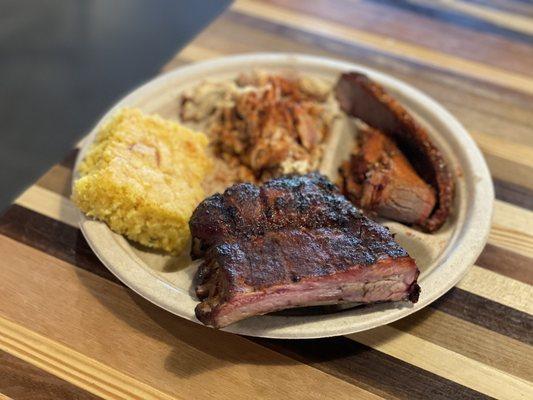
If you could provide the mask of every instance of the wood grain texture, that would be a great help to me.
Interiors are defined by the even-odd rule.
[[[514,184],[510,182],[503,181],[499,179],[493,179],[495,190],[495,194],[496,198],[509,203],[531,210],[533,210],[533,191],[522,186]]]
[[[346,337],[317,340],[285,341],[246,338],[215,331],[180,319],[148,303],[116,280],[93,254],[77,228],[78,212],[68,199],[76,148],[17,199],[16,203],[0,216],[0,261],[0,347],[13,355],[0,352],[0,398],[83,398],[97,394],[106,398],[315,398],[476,399],[480,398],[527,399],[533,397],[533,271],[533,109],[533,7],[528,1],[474,0],[467,1],[387,0],[340,0],[307,2],[271,0],[261,2],[244,0],[238,2],[163,67],[163,71],[191,62],[233,54],[260,51],[289,51],[326,56],[358,63],[389,73],[428,93],[458,117],[481,148],[495,181],[497,201],[488,245],[463,281],[426,309],[387,326]]]
[[[503,326],[514,331],[509,335],[516,335],[519,331],[520,322],[517,324],[516,320],[508,319],[514,314],[508,310],[500,312],[495,310],[494,306],[488,307],[486,313],[479,311],[487,306],[486,302],[481,301],[484,307],[480,307],[479,301],[472,303],[472,298],[464,298],[464,296],[458,300],[461,306],[460,310],[471,307],[474,312],[475,317],[474,321],[480,322],[481,317],[481,324],[500,332],[500,326]],[[500,346],[495,346],[494,341],[489,341],[486,345],[490,344],[492,350],[496,350],[500,355],[500,360],[508,360],[511,356],[505,358],[503,354],[514,348],[509,346],[509,342],[504,341]],[[450,306],[447,302],[449,301],[449,295],[447,295],[435,306],[439,309],[447,310]],[[451,330],[443,330],[442,332],[450,337],[454,334],[461,334],[457,329],[457,325],[450,325]],[[521,334],[522,340],[528,340],[528,335],[532,328],[531,323],[527,326],[524,326],[524,333]],[[469,325],[468,328],[463,330],[463,333],[467,332],[472,332],[472,325]],[[38,226],[42,227],[45,225],[42,220],[38,221]],[[483,382],[487,376],[483,376],[478,379]],[[63,225],[64,229],[73,229],[67,225]],[[101,271],[106,271],[104,267],[100,265]],[[94,272],[96,268],[93,266],[91,270]],[[462,318],[466,318],[464,314],[460,314]],[[42,237],[50,237],[51,235],[45,235]],[[63,255],[66,260],[68,256]],[[483,390],[489,390],[485,388],[480,388]],[[505,370],[500,364],[499,367]],[[489,379],[490,382],[495,379]],[[524,321],[523,318],[518,319]],[[485,314],[485,319],[482,318]],[[452,308],[454,303],[452,302]],[[479,386],[479,382],[476,384]],[[505,333],[510,333],[503,331]]]
[[[30,327],[35,334],[63,344],[80,356],[91,358],[94,362],[135,378],[141,382],[178,398],[244,399],[254,397],[278,399],[283,396],[294,398],[320,398],[323,391],[338,399],[351,398],[373,399],[377,397],[364,390],[234,335],[216,331],[175,317],[142,299],[127,289],[71,265],[0,235],[0,252],[7,255],[0,260],[0,278],[3,282],[4,294],[0,300],[0,314],[21,326]],[[92,372],[79,364],[80,373],[85,379]],[[17,284],[22,278],[28,290],[20,291]],[[56,310],[52,314],[45,310]]]
[[[530,234],[533,221],[533,212],[497,200],[495,207],[494,222],[489,238],[489,243],[499,248],[515,253],[519,256],[529,257],[531,253],[531,244],[533,238]],[[500,295],[497,301],[520,310],[531,310],[527,305],[529,297],[533,293],[527,286],[523,287],[520,282],[513,280],[499,280],[497,275],[493,276],[490,271],[485,272],[479,272],[470,279],[468,275],[459,286],[479,295],[490,298],[490,293],[499,287],[495,282],[499,282],[501,286]],[[62,195],[40,186],[33,186],[21,195],[15,202],[20,205],[56,220],[58,220],[77,228],[78,212],[70,201]],[[495,285],[481,285],[477,282],[480,275],[487,275],[487,279],[481,281],[488,281]],[[68,179],[70,175],[63,170],[63,179]],[[49,174],[53,175],[57,174],[58,169],[54,168]],[[506,268],[501,268],[499,272],[503,273]],[[24,225],[21,219],[20,226]],[[41,238],[47,237],[44,233]],[[86,253],[91,253],[88,249]],[[475,267],[472,271],[477,271]]]
[[[439,72],[422,70],[411,67],[408,74],[404,69],[399,69],[398,63],[386,64],[383,57],[371,56],[371,60],[382,61],[375,63],[369,62],[370,66],[390,72],[424,90],[432,95],[460,118],[465,125],[472,130],[474,138],[478,140],[489,164],[490,169],[497,178],[509,181],[517,185],[531,188],[531,167],[528,156],[532,149],[523,145],[533,146],[533,132],[531,128],[533,117],[530,111],[531,98],[518,108],[516,101],[509,99],[509,105],[499,92],[498,97],[487,96],[487,91],[481,91],[478,83],[459,81],[457,77],[439,76]],[[210,45],[209,51],[194,45],[185,49],[181,54],[188,60],[204,59],[239,52],[239,44],[230,44],[244,41],[238,37],[243,37],[250,41],[261,40],[269,43],[269,50],[295,51],[326,55],[343,58],[350,54],[359,62],[368,62],[366,54],[351,47],[345,51],[340,52],[328,51],[340,46],[336,43],[327,45],[328,52],[318,51],[316,47],[295,45],[291,40],[284,42],[272,35],[259,34],[250,28],[243,28],[238,23],[232,26],[231,40],[227,39],[226,31],[213,26],[213,34],[205,33],[198,38],[199,44],[206,40]],[[306,36],[300,32],[288,32],[292,35]],[[254,20],[245,22],[253,26],[258,23]],[[218,48],[220,42],[221,51],[213,51],[214,48]],[[278,27],[268,27],[275,32]],[[508,118],[511,111],[513,118]],[[513,152],[520,148],[518,153]]]
[[[10,399],[25,400],[46,400],[69,399],[84,400],[100,398],[31,364],[4,351],[0,351],[0,400]]]
[[[471,358],[451,351],[436,344],[405,332],[401,333],[390,325],[350,335],[348,337],[391,356],[401,359],[410,364],[415,365],[425,370],[467,386],[479,392],[495,398],[520,399],[526,398],[533,388],[528,381],[502,373],[498,370]],[[446,363],[441,362],[446,359]]]
[[[501,10],[512,13],[525,16],[532,18],[533,16],[533,7],[529,1],[519,0],[470,0],[471,3],[479,4],[492,9],[497,10]]]
[[[17,205],[14,205],[0,217],[0,233],[20,242],[45,252],[85,270],[122,285],[93,254],[80,231],[76,228]],[[487,294],[485,288],[480,288],[476,278],[491,282],[491,289],[500,295],[497,301],[506,306],[496,313],[496,307],[484,307],[495,313],[494,318],[501,318],[503,323],[506,316],[513,316],[512,310],[530,310],[529,298],[532,292],[528,286],[517,286],[519,282],[512,279],[503,279],[489,272],[480,271],[478,267],[474,266],[471,273],[475,277],[471,279],[467,277],[459,286],[467,290],[456,290],[453,298],[463,302],[467,305],[471,303],[477,307],[480,302],[478,298],[480,294]],[[492,328],[497,330],[500,325],[505,327],[507,324],[495,324]],[[474,288],[481,290],[479,294],[475,294]],[[469,314],[465,313],[461,316],[466,319]],[[445,307],[445,301],[441,307]],[[488,273],[489,278],[485,279]]]
[[[492,31],[496,33],[507,30],[511,33],[525,33],[524,38],[526,41],[533,32],[533,28],[530,18],[516,14],[501,11],[496,11],[481,5],[472,4],[468,2],[455,0],[451,1],[443,0],[430,1],[426,0],[407,0],[408,3],[425,7],[431,11],[441,11],[440,14],[448,15],[461,16],[464,20],[469,18],[479,24],[486,21],[486,25],[489,29],[491,24],[493,28],[501,27],[501,30],[493,29]],[[521,37],[516,34],[515,37]]]
[[[489,243],[514,251],[527,257],[533,257],[533,212],[501,201],[496,201],[492,226],[489,238]]]
[[[86,285],[90,287],[97,283],[100,292],[106,293],[105,298],[95,299],[78,292],[78,287],[63,287],[62,293],[40,305],[20,305],[19,308],[34,308],[32,314],[42,307],[53,307],[53,302],[61,302],[64,296],[76,298],[80,308],[61,310],[60,315],[54,317],[63,321],[63,328],[66,332],[58,333],[72,346],[90,346],[84,350],[89,352],[91,343],[87,343],[82,332],[87,323],[102,323],[107,327],[106,332],[101,332],[95,339],[99,346],[105,346],[107,350],[100,355],[110,365],[127,357],[138,377],[141,371],[136,370],[141,359],[150,364],[150,368],[158,371],[158,377],[162,367],[169,364],[168,356],[161,358],[163,350],[164,355],[169,348],[160,342],[169,340],[179,360],[171,361],[179,370],[174,372],[181,385],[191,385],[190,390],[195,390],[198,396],[204,394],[204,390],[216,390],[204,382],[211,379],[209,371],[203,370],[213,368],[213,373],[220,385],[226,380],[225,375],[235,368],[239,369],[246,368],[247,373],[256,378],[250,388],[240,387],[240,393],[228,393],[228,396],[246,393],[261,394],[268,399],[270,391],[265,391],[260,384],[263,374],[267,373],[270,381],[276,381],[276,394],[284,390],[285,384],[297,391],[294,383],[286,381],[292,374],[287,371],[282,376],[290,375],[282,381],[277,383],[276,367],[282,360],[277,361],[274,353],[256,348],[242,338],[209,329],[192,323],[180,324],[173,316],[146,303],[128,290],[96,278],[96,282],[88,283],[94,279],[82,271],[78,276],[87,278]],[[465,393],[471,398],[475,398],[479,395],[447,380],[413,367],[407,363],[368,350],[372,355],[372,362],[367,364],[359,379],[363,379],[371,370],[374,377],[387,371],[387,377],[382,378],[381,383],[377,388],[378,394],[398,385],[407,372],[420,385],[410,388],[410,398],[426,398],[429,394],[444,398],[445,394],[450,392]],[[124,337],[121,343],[121,354],[111,354],[115,336],[125,329],[114,322],[117,318],[121,321],[128,323],[136,322],[145,334],[147,329],[157,342],[147,341],[146,335],[131,332],[127,339]],[[70,269],[60,263],[51,270],[46,267],[31,266],[37,280],[43,279],[39,269],[51,279],[69,282],[68,275]],[[327,387],[329,381],[324,377],[318,378],[331,396],[337,398],[340,390],[347,390],[344,386],[334,381],[337,391]],[[202,366],[202,370],[192,376],[188,373],[180,379],[193,359],[198,359]],[[32,319],[32,330],[41,330],[50,323],[50,318],[38,317]],[[299,377],[302,372],[294,361],[284,360]],[[112,303],[114,319],[105,318],[106,310]],[[150,313],[142,318],[136,310],[143,303],[142,310]],[[202,353],[207,351],[219,361],[211,364],[210,358]],[[189,346],[193,343],[197,351],[192,351],[185,347],[184,339]],[[330,348],[322,349],[330,355],[339,354]],[[12,310],[13,304],[9,307],[5,302],[0,304],[0,309],[5,307]],[[142,341],[149,348],[139,347],[138,341]],[[344,356],[350,355],[349,347],[344,349]],[[203,390],[193,388],[203,382]],[[105,300],[104,309],[96,302]],[[221,340],[224,340],[224,348],[217,347]],[[47,284],[43,291],[54,290]],[[76,327],[81,321],[86,321],[83,327]],[[403,384],[409,387],[411,380],[406,380]],[[19,256],[28,249],[20,248]],[[349,390],[342,395],[354,395]],[[17,315],[26,315],[19,309]],[[309,386],[306,379],[301,385]],[[330,367],[338,365],[332,360]],[[224,360],[233,361],[229,365]],[[79,315],[82,308],[84,316]],[[3,242],[0,237],[0,249]],[[358,357],[356,351],[352,357]],[[307,398],[313,398],[308,392]],[[155,318],[157,325],[150,318]],[[310,375],[308,370],[304,376]],[[29,251],[29,258],[33,251]],[[173,334],[174,339],[168,337]]]
[[[75,352],[70,349],[32,331],[0,317],[0,348],[46,371],[54,374],[65,380],[73,383],[99,396],[111,399],[136,399],[140,398],[148,400],[152,399],[169,400],[169,396],[115,370]]]
[[[496,26],[492,35],[455,23],[459,21],[448,18],[436,18],[442,14],[431,15],[413,12],[402,7],[406,2],[390,1],[341,1],[334,7],[327,1],[304,2],[280,0],[270,0],[269,3],[307,14],[346,26],[389,37],[394,39],[462,57],[470,60],[499,67],[532,76],[533,59],[532,48],[522,41],[517,41],[507,38],[504,33],[499,35]],[[484,51],[487,47],[500,49],[499,53]]]
[[[345,337],[308,340],[280,340],[252,339],[255,341],[304,363],[358,386],[379,389],[379,393],[386,398],[405,399],[425,399],[429,398],[442,399],[458,398],[465,399],[480,399],[491,398],[480,393],[443,379],[438,375],[426,371],[422,374],[414,374],[415,369],[406,362],[392,356],[377,351],[367,346]]]
[[[509,277],[522,282],[528,285],[533,285],[533,276],[530,258],[494,245],[487,244],[482,253],[476,262],[476,264],[495,272]]]
[[[80,230],[70,225],[14,204],[0,217],[0,233],[17,241],[28,245],[37,249],[118,284],[122,284],[98,259],[92,251],[83,237]]]
[[[181,65],[184,61],[194,61],[229,54],[248,52],[257,43],[262,43],[265,51],[290,51],[334,57],[360,63],[385,71],[403,79],[433,96],[460,118],[470,130],[486,133],[497,136],[503,136],[516,142],[533,144],[530,123],[532,117],[529,111],[531,97],[484,82],[457,74],[447,70],[417,63],[388,53],[386,48],[369,49],[356,43],[352,43],[321,36],[310,31],[304,31],[278,23],[239,13],[229,13],[198,37],[194,43],[186,47],[176,58],[176,62]],[[174,64],[173,60],[166,66],[170,69]]]
[[[526,93],[533,94],[533,81],[525,75],[490,66],[424,47],[397,40],[391,40],[386,36],[374,34],[347,26],[339,25],[324,19],[300,12],[296,12],[285,7],[247,0],[239,0],[233,5],[232,9],[242,13],[280,23],[306,31],[312,31],[326,37],[331,37],[350,42],[354,42],[372,49],[380,49],[385,48],[388,52],[398,56],[436,67],[443,67],[462,74],[485,80]]]
[[[533,380],[533,372],[530,360],[533,355],[533,347],[496,331],[475,324],[469,321],[435,309],[428,308],[390,325],[402,331],[471,359],[476,360],[493,368],[529,381]]]

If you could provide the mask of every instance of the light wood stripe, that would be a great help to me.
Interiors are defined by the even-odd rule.
[[[15,200],[15,204],[17,204],[49,217],[63,222],[77,228],[79,225],[79,212],[73,203],[68,199],[48,189],[38,186],[32,186],[24,192]]]
[[[482,151],[486,159],[493,177],[529,188],[533,190],[533,148],[524,144],[520,144],[490,135],[478,132],[469,132]]]
[[[504,248],[514,251],[527,257],[533,258],[533,211],[528,210],[502,201],[496,200],[494,204],[494,211],[493,222],[489,238],[489,243]]]
[[[528,381],[533,381],[533,346],[493,331],[457,317],[432,308],[427,308],[390,325],[395,328],[442,347],[507,373]]]
[[[527,55],[531,54],[527,35],[533,32],[532,20],[517,14],[496,12],[488,8],[502,3],[497,0],[487,6],[461,0],[407,0],[416,6],[341,0],[302,5],[274,0],[275,5],[242,0],[168,65],[212,58],[230,53],[280,49],[352,59],[389,72],[435,96],[468,126],[485,156],[493,177],[509,186],[497,195],[505,201],[497,201],[489,241],[491,250],[471,270],[457,286],[431,306],[388,326],[344,337],[309,341],[280,341],[245,338],[208,329],[165,312],[115,282],[91,252],[77,228],[79,213],[68,199],[70,175],[67,162],[52,169],[37,185],[24,192],[2,220],[0,240],[0,346],[42,369],[62,377],[82,388],[85,384],[106,398],[173,398],[232,399],[327,398],[344,399],[482,398],[533,399],[533,350],[531,333],[533,286],[527,284],[527,262],[533,258],[533,215],[528,196],[533,187],[533,136],[529,135],[533,120],[530,108],[533,86]],[[368,22],[353,22],[343,13],[360,4]],[[512,274],[498,266],[499,262],[521,267]],[[431,33],[436,25],[435,36],[426,41],[420,32]],[[372,18],[382,10],[392,12],[383,18]],[[458,16],[458,21],[444,21],[445,15]],[[432,11],[449,10],[448,14],[429,15]],[[15,392],[7,391],[0,385],[0,391],[16,398]]]
[[[70,399],[83,400],[96,400],[102,398],[75,385],[49,373],[15,356],[4,351],[0,350],[0,392],[15,399],[42,400]]]
[[[13,400],[13,399],[1,393],[0,394],[0,400]]]
[[[476,386],[472,387],[477,390],[477,387]],[[396,357],[397,355],[390,354]],[[459,382],[462,384],[464,384],[464,382]],[[410,361],[407,360],[403,360],[408,362]],[[484,279],[486,280],[486,278],[481,278]],[[515,293],[516,295],[516,291],[515,289]],[[498,286],[497,283],[496,286]],[[476,384],[475,381],[474,384]]]
[[[532,19],[515,14],[492,10],[489,8],[462,1],[446,0],[407,0],[408,3],[427,5],[432,7],[446,10],[447,9],[460,12],[463,14],[479,18],[499,26],[533,35],[533,21]]]
[[[393,393],[406,390],[409,394],[409,384],[403,384],[403,388],[399,388],[398,385],[394,385],[395,380],[400,376],[397,371],[388,371],[391,363],[396,367],[404,369],[403,373],[409,373],[410,379],[415,379],[420,382],[419,385],[425,385],[421,382],[428,382],[436,386],[433,390],[438,390],[446,388],[453,391],[460,389],[450,382],[442,379],[436,379],[424,372],[414,369],[409,369],[408,364],[401,362],[399,363],[393,360],[381,357],[380,353],[375,352],[370,355],[372,359],[366,357],[356,360],[354,358],[352,362],[355,362],[365,370],[369,368],[373,370],[373,375],[381,373],[378,371],[383,371],[388,374],[387,379],[380,379],[382,388],[387,392],[391,389],[391,384],[394,389]],[[22,221],[33,222],[26,226],[29,232],[34,231],[35,227],[34,225],[42,223],[43,225],[40,233],[45,234],[46,230],[44,220],[37,221],[33,216],[30,220],[22,219]],[[339,370],[344,368],[345,362],[341,361],[342,362],[330,362],[330,367]],[[427,393],[427,389],[419,387],[415,389],[418,394]],[[68,236],[65,231],[57,231],[56,234],[62,237]],[[323,354],[331,354],[329,349],[325,348],[319,351]],[[502,353],[502,358],[505,354],[512,347],[508,345]],[[59,254],[59,258],[69,262],[69,258],[63,258]],[[287,348],[292,348],[293,342],[289,341],[290,345]],[[78,251],[85,251],[78,247]],[[51,252],[57,257],[56,252]],[[331,351],[336,351],[333,347]],[[360,378],[365,375],[362,373]],[[347,378],[344,374],[343,379]],[[358,357],[356,355],[352,354],[352,356]],[[22,217],[22,213],[18,215]],[[411,392],[412,396],[415,392]],[[344,349],[345,354],[347,349]],[[368,376],[365,380],[369,379]]]
[[[480,79],[522,92],[533,94],[533,79],[517,73],[511,73],[501,69],[474,62],[419,46],[399,41],[392,38],[370,33],[327,21],[304,14],[290,11],[281,7],[261,3],[247,0],[239,0],[233,4],[232,10],[248,15],[263,19],[327,37],[353,43],[417,62],[437,68],[446,69],[458,74],[476,79]]]
[[[0,348],[5,351],[18,357],[44,370],[99,396],[108,399],[143,399],[150,400],[174,398],[115,370],[103,364],[97,362],[60,344],[19,325],[0,317]]]
[[[512,376],[481,363],[410,334],[402,332],[391,326],[381,326],[383,327],[347,336],[351,339],[364,344],[385,353],[431,372],[493,397],[511,400],[527,399],[533,390],[533,385],[525,380]]]
[[[528,313],[533,313],[533,304],[531,300],[533,297],[533,287],[529,285],[494,272],[474,265],[463,279],[458,283],[457,287],[483,297],[515,309]]]
[[[389,0],[367,1],[350,1],[346,0],[336,1],[334,6],[321,2],[300,2],[296,0],[261,0],[298,12],[302,12],[337,24],[341,24],[367,32],[378,34],[408,43],[429,48],[439,52],[452,54],[457,57],[493,66],[511,72],[517,72],[531,77],[532,60],[528,59],[531,55],[530,38],[528,34],[496,25],[483,19],[436,7],[410,4],[404,1]]]
[[[83,238],[78,229],[20,206],[15,205],[9,209],[0,222],[1,233],[12,239],[53,256],[68,263],[123,286],[98,260]],[[474,294],[460,288],[456,288],[434,303],[431,307],[483,327],[523,342],[533,344],[533,338],[529,330],[533,325],[533,319],[523,312]],[[517,326],[516,321],[523,321]],[[20,225],[15,225],[18,220]]]
[[[491,299],[505,305],[522,311],[529,312],[533,310],[529,304],[529,300],[533,295],[533,288],[528,285],[477,266],[473,266],[471,271],[457,286],[477,295]],[[56,193],[38,186],[32,186],[17,199],[16,203],[29,209],[78,228],[78,211],[71,201]],[[533,212],[497,201],[495,211],[495,224],[498,220],[505,224],[503,228],[496,230],[495,234],[491,233],[490,242],[497,246],[508,248],[509,239],[501,240],[502,232],[508,231],[507,220],[516,221],[522,225],[528,222],[529,214],[533,214]],[[526,237],[525,226],[518,230],[513,230],[514,238]],[[519,239],[513,239],[511,250],[524,250],[524,246],[516,243]],[[499,212],[503,213],[502,217],[496,216]],[[490,281],[491,285],[483,284]],[[499,293],[495,298],[494,293]]]
[[[380,398],[367,391],[253,343],[237,335],[216,331],[176,317],[144,300],[127,289],[6,237],[0,236],[0,277],[3,289],[0,298],[0,312],[3,317],[40,335],[44,336],[127,376],[133,376],[147,385],[172,396],[178,392],[182,398],[220,399],[253,398],[276,399],[287,397],[298,399],[320,399],[325,392],[338,399],[373,399]]]
[[[345,337],[336,337],[323,339],[295,341],[280,341],[253,339],[253,340],[330,374],[341,378],[355,385],[366,385],[372,387],[379,387],[383,390],[379,394],[388,399],[425,399],[444,400],[455,399],[474,400],[493,399],[484,394],[422,369]]]

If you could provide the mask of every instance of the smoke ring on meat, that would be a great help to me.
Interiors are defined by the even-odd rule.
[[[205,324],[220,328],[254,315],[260,315],[289,308],[354,302],[369,303],[385,301],[417,301],[419,292],[417,281],[419,271],[415,262],[395,240],[388,229],[367,218],[343,196],[327,178],[317,173],[305,175],[284,176],[270,181],[261,186],[246,183],[233,185],[222,194],[213,195],[202,202],[195,211],[190,221],[190,229],[195,242],[192,256],[205,258],[195,275],[196,293],[201,301],[195,311],[199,320]]]

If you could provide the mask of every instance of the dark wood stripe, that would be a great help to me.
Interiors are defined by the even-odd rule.
[[[490,244],[487,244],[476,262],[476,264],[482,267],[517,280],[533,286],[533,260],[530,258]]]
[[[35,212],[15,204],[6,210],[0,217],[0,233],[17,241],[30,246],[116,283],[123,285],[98,259],[89,247],[80,230],[64,223]]]
[[[504,95],[509,95],[529,106],[533,100],[533,95],[524,92],[520,92],[488,81],[460,74],[450,70],[441,68],[408,58],[397,56],[386,51],[381,51],[330,37],[323,36],[289,26],[265,20],[230,9],[224,14],[224,18],[235,23],[245,25],[257,30],[258,29],[274,35],[286,37],[293,41],[306,43],[312,45],[315,50],[323,50],[342,59],[348,60],[378,68],[385,68],[388,73],[392,72],[399,77],[404,76],[407,70],[411,70],[412,77],[418,81],[426,76],[434,82],[439,74],[439,80],[445,80],[449,89],[452,84],[449,77],[461,82],[460,87],[461,91],[474,86],[478,90],[482,88]],[[382,58],[386,56],[386,65]],[[442,86],[443,91],[447,87]]]
[[[0,350],[0,393],[10,397],[14,400],[23,399],[55,400],[60,399],[75,399],[79,400],[88,399],[98,399],[100,398],[66,381],[36,367],[25,361]]]
[[[52,255],[62,260],[124,286],[96,257],[86,242],[79,230],[71,226],[32,211],[18,205],[12,205],[0,218],[0,233],[25,244]],[[512,308],[463,290],[454,288],[430,306],[470,322],[529,344],[533,344],[533,316]]]
[[[339,1],[335,2],[335,7],[326,7],[320,2],[305,2],[278,0],[267,0],[276,5],[346,26],[373,33],[407,43],[411,43],[455,56],[527,75],[531,73],[531,48],[519,41],[514,41],[502,36],[489,35],[475,30],[453,25],[437,19],[433,19],[404,9],[377,2],[364,1],[354,2],[350,0]],[[483,51],[488,47],[496,51]],[[525,61],[516,64],[516,59]]]
[[[249,341],[263,346],[332,375],[386,398],[403,399],[427,399],[429,394],[435,395],[437,399],[487,398],[477,392],[444,378],[344,337],[303,340],[279,340],[244,337]],[[238,345],[234,335],[201,327],[189,321],[176,319],[171,313],[159,308],[133,292],[132,298],[143,311],[166,330],[175,334],[178,339],[187,343],[192,343],[200,350],[230,362],[257,363],[259,359],[245,351],[236,357],[223,353],[217,343],[222,339],[230,344],[229,349]],[[258,362],[269,363],[265,358]],[[203,340],[198,340],[197,335],[202,335]]]
[[[516,184],[504,181],[497,179],[493,179],[495,191],[496,198],[527,209],[533,210],[533,190],[524,187]]]
[[[523,312],[455,287],[429,306],[475,324],[515,339],[527,344],[533,345],[533,315]]]
[[[376,2],[392,7],[396,7],[429,18],[445,22],[450,25],[454,25],[484,33],[502,36],[515,41],[519,41],[528,44],[533,44],[533,36],[528,34],[497,25],[491,22],[475,16],[464,14],[459,11],[439,7],[438,3],[432,4],[417,4],[405,1],[389,0],[373,0]]]
[[[305,356],[308,352],[307,348],[313,341],[260,341],[264,345],[276,349],[311,365],[333,374],[353,383],[359,383],[369,390],[394,395],[401,391],[399,398],[421,399],[431,395],[437,399],[451,398],[485,398],[478,393],[448,380],[377,351],[344,338],[314,341],[319,352]],[[0,219],[0,232],[5,235],[53,255],[63,260],[107,279],[116,280],[95,257],[77,229],[14,204]],[[386,379],[380,376],[385,370],[387,375]],[[345,357],[339,358],[340,353]]]
[[[533,2],[530,0],[467,0],[471,3],[474,3],[491,8],[495,10],[499,10],[517,14],[521,16],[533,17]]]
[[[344,337],[307,340],[271,340],[256,338],[251,340],[346,381],[387,398],[410,399],[485,399],[490,398],[476,391],[417,367]]]
[[[531,260],[519,254],[497,247],[488,244],[476,263],[483,267],[529,284],[533,284],[533,280],[529,265],[531,264]],[[59,176],[68,169],[54,167],[38,181],[38,185],[66,196],[65,189],[70,194],[70,176]],[[517,200],[517,196],[504,199],[512,202]],[[525,188],[522,188],[524,194],[529,191],[533,199],[533,192]],[[518,205],[524,205],[523,202],[517,201]],[[65,185],[64,179],[68,181]]]

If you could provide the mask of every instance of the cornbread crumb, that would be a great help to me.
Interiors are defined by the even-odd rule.
[[[121,109],[101,130],[78,169],[80,178],[74,183],[72,200],[87,215],[106,222],[112,230],[146,246],[178,254],[186,249],[190,241],[189,220],[196,206],[206,196],[200,184],[211,167],[211,161],[206,154],[208,139],[203,133],[192,131],[175,122],[156,116],[144,115],[139,109]]]

